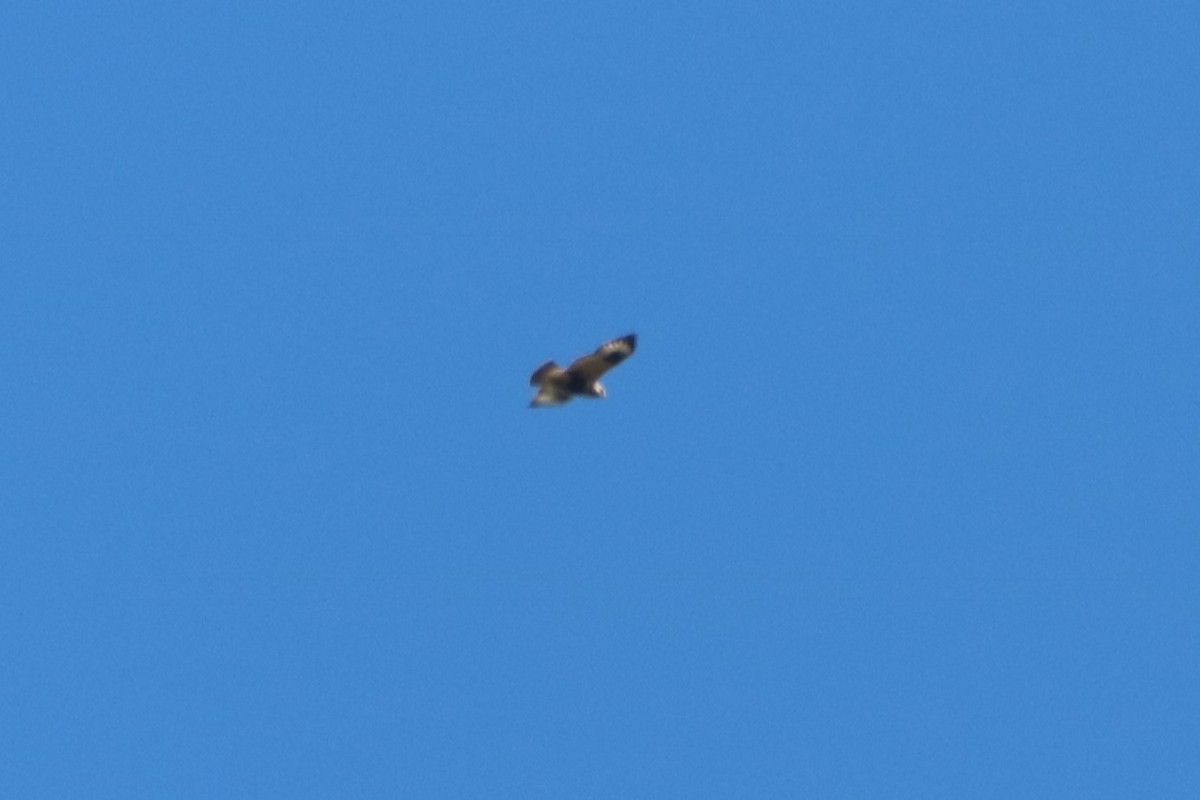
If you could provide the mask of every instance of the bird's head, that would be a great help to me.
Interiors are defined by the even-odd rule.
[[[599,382],[595,382],[592,387],[592,393],[594,397],[602,399],[606,397],[606,393],[605,389]]]

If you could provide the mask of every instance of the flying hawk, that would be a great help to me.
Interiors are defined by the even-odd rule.
[[[576,395],[603,399],[607,393],[598,380],[604,373],[624,360],[634,352],[636,345],[636,334],[631,334],[602,344],[595,352],[578,358],[567,368],[561,368],[553,361],[549,361],[537,368],[530,377],[530,385],[539,387],[530,404],[530,408],[563,404]]]

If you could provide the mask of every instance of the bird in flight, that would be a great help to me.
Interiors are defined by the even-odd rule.
[[[630,334],[602,344],[596,351],[577,359],[564,369],[553,361],[549,361],[537,368],[531,376],[529,385],[539,387],[530,404],[531,408],[564,404],[576,395],[603,399],[607,394],[598,379],[610,369],[625,360],[634,352],[636,345],[636,334]]]

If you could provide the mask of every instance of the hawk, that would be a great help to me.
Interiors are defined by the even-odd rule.
[[[636,334],[630,334],[605,343],[592,353],[578,358],[566,368],[559,367],[554,361],[549,361],[537,368],[530,377],[530,385],[539,387],[530,404],[531,408],[563,404],[576,395],[603,399],[607,394],[598,379],[610,369],[623,361],[634,352],[636,345]]]

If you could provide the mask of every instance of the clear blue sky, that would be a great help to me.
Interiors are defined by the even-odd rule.
[[[5,798],[665,797],[1196,798],[1200,782],[1200,10],[1188,2],[820,3],[101,3],[17,1],[0,24],[0,791]],[[635,330],[639,352],[608,377],[608,399],[529,411],[529,372]]]

